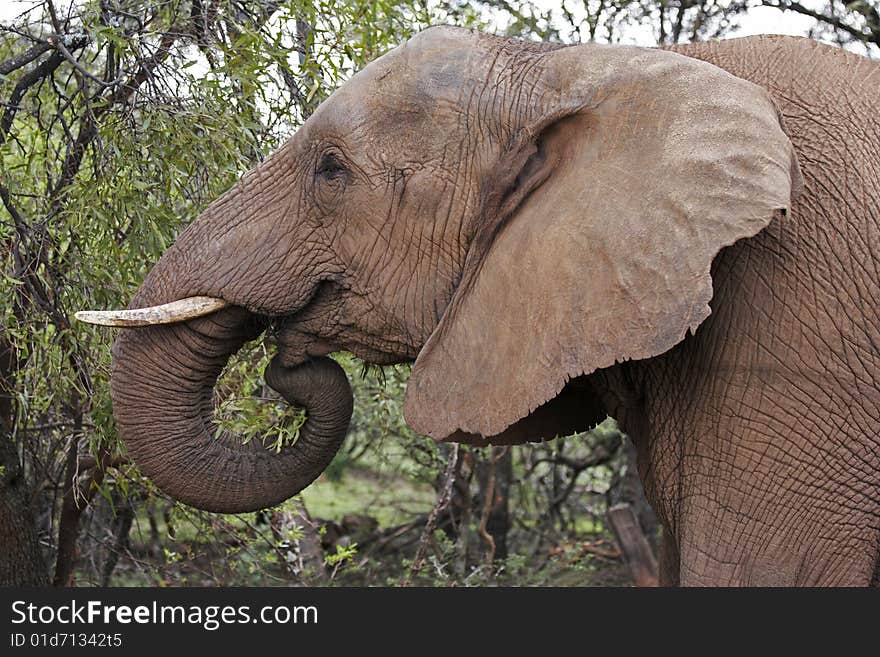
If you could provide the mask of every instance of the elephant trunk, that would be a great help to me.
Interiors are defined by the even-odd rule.
[[[296,442],[277,453],[265,447],[259,439],[246,442],[226,431],[217,437],[212,421],[214,384],[230,357],[263,329],[252,314],[235,306],[204,317],[183,323],[122,330],[115,343],[111,382],[111,392],[119,433],[134,461],[163,491],[185,503],[209,511],[229,513],[251,511],[276,504],[298,493],[319,476],[331,461],[346,435],[353,408],[352,391],[343,369],[329,358],[313,359],[295,367],[285,367],[276,357],[266,370],[266,382],[289,402],[305,407],[308,416]]]

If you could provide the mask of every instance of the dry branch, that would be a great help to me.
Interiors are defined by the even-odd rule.
[[[452,445],[443,478],[443,485],[437,503],[430,513],[421,537],[419,545],[411,567],[408,580],[403,584],[408,585],[410,580],[421,571],[427,554],[428,546],[432,539],[434,530],[437,526],[439,516],[447,509],[450,503],[455,482],[455,476],[459,454],[459,443]]]
[[[633,510],[629,504],[619,504],[610,508],[607,513],[608,519],[627,565],[637,586],[642,587],[655,587],[659,585],[658,569],[656,559]]]

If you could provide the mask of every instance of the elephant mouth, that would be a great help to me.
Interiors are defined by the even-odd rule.
[[[269,318],[270,329],[266,334],[279,346],[279,354],[283,361],[292,365],[307,359],[326,356],[335,352],[348,352],[369,365],[386,366],[413,361],[420,348],[388,337],[375,329],[369,330],[348,319],[352,312],[346,309],[345,299],[351,292],[335,281],[322,281],[315,288],[303,304],[296,311]]]
[[[378,345],[370,336],[354,333],[344,335],[338,331],[325,336],[318,330],[312,331],[303,326],[302,311],[294,314],[271,318],[264,317],[267,324],[266,337],[268,341],[277,345],[280,361],[292,365],[305,360],[322,357],[339,352],[348,352],[366,364],[380,366],[389,366],[412,361],[411,357],[396,350]]]

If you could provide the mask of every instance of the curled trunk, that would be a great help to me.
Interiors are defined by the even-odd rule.
[[[225,433],[216,438],[212,421],[214,384],[229,358],[248,340],[257,336],[262,328],[247,311],[233,307],[205,318],[179,324],[122,330],[114,346],[112,377],[112,399],[119,432],[133,460],[164,491],[182,502],[210,511],[231,513],[249,511],[277,504],[308,486],[329,464],[346,435],[353,407],[352,391],[342,368],[329,358],[318,358],[289,369],[274,359],[266,371],[266,382],[289,402],[305,407],[309,416],[296,443],[276,453],[265,448],[258,439],[243,444],[239,437]]]

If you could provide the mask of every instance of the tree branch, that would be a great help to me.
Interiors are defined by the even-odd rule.
[[[820,22],[827,24],[840,31],[847,33],[857,40],[867,43],[871,43],[880,46],[880,24],[868,25],[868,32],[863,31],[844,22],[838,17],[810,9],[796,1],[784,0],[762,0],[762,5],[776,8],[782,11],[792,11],[815,19]],[[858,12],[869,18],[864,12]]]
[[[456,477],[455,476],[458,461],[460,444],[455,443],[452,447],[446,466],[441,493],[435,506],[430,513],[424,528],[418,548],[410,569],[409,576],[403,585],[408,585],[410,579],[422,569],[427,553],[427,547],[431,540],[440,515],[449,506]]]
[[[86,149],[98,134],[99,119],[116,105],[126,102],[137,90],[169,56],[173,45],[182,34],[170,31],[163,36],[155,54],[147,60],[141,63],[136,72],[124,83],[118,85],[113,93],[104,102],[84,117],[82,126],[76,140],[68,149],[62,166],[61,175],[51,192],[53,212],[60,208],[61,194],[72,182],[79,170]]]
[[[53,48],[48,42],[38,44],[33,46],[24,52],[3,63],[0,63],[0,75],[6,75],[26,65],[37,58],[44,53]]]

